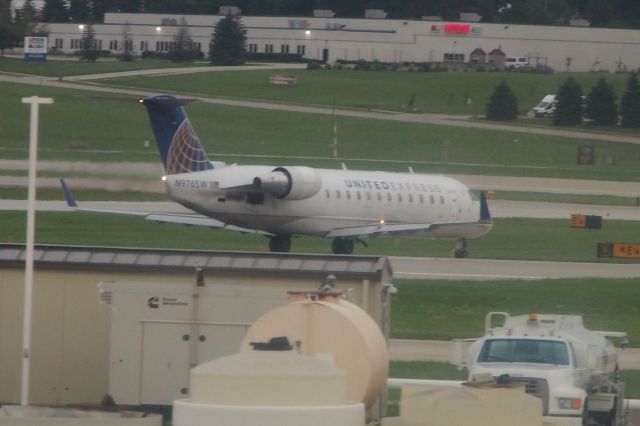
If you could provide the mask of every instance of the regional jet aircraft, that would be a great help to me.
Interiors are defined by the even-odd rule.
[[[146,107],[166,174],[162,177],[169,197],[197,214],[150,213],[144,215],[148,220],[196,225],[262,234],[269,238],[271,252],[289,252],[292,236],[309,235],[333,238],[332,249],[335,254],[352,254],[355,242],[364,242],[362,238],[382,235],[457,239],[455,257],[467,257],[466,240],[486,234],[491,229],[492,223],[484,192],[478,198],[465,185],[449,177],[423,174],[320,169],[298,166],[233,165],[210,161],[183,108],[186,101],[167,95],[146,97],[140,101]],[[68,204],[78,210],[106,212],[110,211],[79,208],[66,185],[62,182]],[[132,212],[111,211],[110,213],[141,214]]]

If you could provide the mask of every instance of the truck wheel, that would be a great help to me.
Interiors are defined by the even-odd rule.
[[[582,426],[589,426],[593,424],[590,422],[591,418],[589,414],[588,407],[588,402],[585,398],[584,403],[582,415]]]

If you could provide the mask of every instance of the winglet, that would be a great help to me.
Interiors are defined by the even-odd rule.
[[[60,181],[65,198],[68,206],[74,208],[78,207],[75,199],[73,195],[67,185],[65,181],[61,177]]]
[[[492,221],[491,215],[489,209],[487,200],[486,193],[485,191],[481,191],[480,196],[480,221],[483,222],[491,223]]]

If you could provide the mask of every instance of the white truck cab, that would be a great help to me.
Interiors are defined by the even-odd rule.
[[[552,94],[546,95],[543,98],[532,110],[535,117],[551,117],[555,111],[556,105],[556,96]]]
[[[485,336],[474,341],[468,350],[466,363],[460,359],[468,369],[470,380],[478,376],[491,376],[500,381],[523,382],[526,392],[540,398],[543,403],[543,415],[583,417],[585,424],[621,425],[624,386],[615,379],[618,374],[617,357],[614,347],[607,337],[626,339],[626,333],[590,331],[584,328],[581,317],[573,315],[558,315],[532,314],[513,317],[503,312],[490,312],[485,319]],[[495,326],[501,317],[502,325]]]

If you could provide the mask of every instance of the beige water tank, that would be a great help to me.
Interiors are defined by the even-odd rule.
[[[375,321],[363,310],[355,305],[339,297],[338,293],[324,294],[291,292],[293,302],[270,311],[258,319],[249,330],[242,344],[242,351],[251,351],[250,342],[264,342],[275,336],[286,336],[290,342],[298,342],[301,353],[310,356],[331,358],[335,365],[346,372],[346,400],[364,402],[366,406],[372,405],[386,385],[388,369],[388,354],[386,341]]]
[[[200,404],[239,406],[328,406],[345,403],[346,387],[345,372],[327,361],[302,355],[292,351],[259,351],[253,350],[221,358],[202,364],[191,371],[191,386],[189,402]]]

